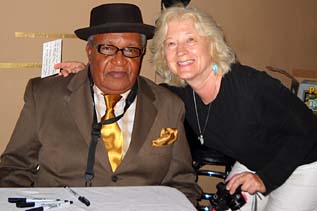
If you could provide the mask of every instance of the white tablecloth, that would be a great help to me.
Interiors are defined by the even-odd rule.
[[[48,209],[51,211],[85,211],[83,210],[92,211],[169,211],[193,211],[197,209],[193,206],[183,193],[173,188],[162,186],[138,186],[134,187],[102,187],[80,188],[71,188],[81,196],[86,197],[91,203],[89,207],[80,202],[71,192],[64,188],[0,188],[0,211],[23,211],[30,208],[16,208],[15,203],[8,203],[8,197],[44,198],[67,200],[71,200],[75,203],[65,208],[58,208]]]

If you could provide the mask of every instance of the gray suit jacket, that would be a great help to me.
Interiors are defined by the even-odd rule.
[[[0,170],[0,186],[84,186],[84,175],[86,167],[89,146],[91,139],[91,130],[93,118],[93,104],[86,70],[66,78],[60,77],[53,77],[44,79],[36,78],[29,81],[25,94],[25,103],[7,148],[1,157]],[[184,112],[184,105],[180,99],[167,90],[142,77],[138,77],[138,95],[135,118],[130,146],[122,162],[115,172],[112,173],[103,141],[99,140],[96,151],[96,158],[94,167],[95,177],[93,181],[93,186],[163,185],[174,187],[180,190],[193,202],[200,196],[200,189],[195,182],[195,174],[192,168],[192,162],[183,126]],[[157,147],[152,146],[152,140],[159,138],[162,128],[178,128],[178,139],[173,143],[165,146]]]

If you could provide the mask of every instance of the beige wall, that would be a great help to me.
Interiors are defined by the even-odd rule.
[[[236,52],[241,62],[263,70],[268,65],[279,67],[290,71],[295,68],[304,69],[317,69],[316,51],[317,47],[317,0],[311,0],[220,0],[192,0],[192,4],[212,14],[225,31],[228,40]],[[132,0],[128,1],[84,0],[56,0],[52,1],[34,0],[27,1],[11,0],[2,2],[0,10],[0,24],[2,28],[0,35],[0,63],[7,62],[41,62],[42,50],[42,43],[53,39],[39,38],[15,38],[14,32],[72,33],[74,29],[87,26],[89,22],[88,14],[93,6],[107,2],[131,2],[140,6],[144,15],[145,22],[153,24],[160,11],[160,0]],[[30,77],[40,76],[40,68],[0,69],[0,94],[1,98],[0,113],[1,118],[0,125],[0,152],[2,152],[9,139],[23,104],[23,95],[25,86]],[[84,50],[85,43],[77,39],[64,39],[63,60],[75,60],[86,61]],[[146,56],[141,74],[159,82]],[[286,78],[281,77],[282,81],[287,84]]]

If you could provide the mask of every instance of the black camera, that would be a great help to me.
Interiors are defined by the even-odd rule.
[[[242,194],[241,193],[241,187],[237,188],[237,189],[233,195],[232,196],[226,188],[226,184],[225,184],[222,182],[221,182],[217,184],[216,189],[217,187],[217,192],[209,199],[211,204],[211,206],[214,210],[218,211],[222,211],[227,210],[230,208],[232,210],[237,210],[241,208],[246,202],[246,201]]]

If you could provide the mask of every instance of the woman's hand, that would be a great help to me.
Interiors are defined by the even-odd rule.
[[[77,73],[82,70],[83,70],[86,65],[84,63],[76,61],[70,61],[68,62],[64,62],[55,64],[54,67],[56,69],[61,69],[61,70],[58,75],[61,76],[65,77],[69,76],[69,74],[73,73]]]
[[[266,192],[266,188],[262,180],[259,176],[254,173],[248,172],[243,172],[233,176],[228,182],[226,186],[227,190],[229,190],[230,194],[234,194],[234,193],[239,186],[241,185],[241,190],[247,192],[252,195],[253,194],[257,193],[255,192],[259,192],[263,193]]]

